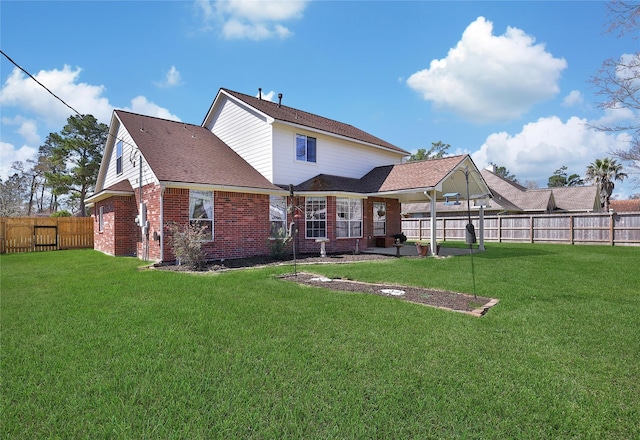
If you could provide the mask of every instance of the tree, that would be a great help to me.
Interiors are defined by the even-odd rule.
[[[503,166],[498,166],[498,165],[494,163],[490,163],[490,165],[492,165],[494,169],[494,174],[495,174],[507,180],[509,180],[515,183],[519,183],[515,175],[511,174],[510,171]]]
[[[24,176],[21,175],[16,172],[3,182],[0,178],[0,217],[15,217],[24,215],[25,211],[25,206],[24,202],[27,190],[28,183]]]
[[[605,211],[609,211],[610,199],[611,195],[615,186],[613,181],[617,180],[621,181],[628,176],[622,172],[623,166],[617,163],[615,159],[607,158],[603,159],[597,159],[587,167],[586,174],[587,181],[593,182],[599,186],[600,192],[601,206],[603,206]]]
[[[577,174],[573,174],[567,177],[567,166],[562,166],[561,168],[555,171],[553,175],[549,177],[547,186],[551,188],[555,187],[580,186],[584,184],[584,180]]]
[[[445,144],[441,141],[436,142],[432,142],[432,145],[428,151],[425,149],[418,149],[416,153],[411,155],[408,162],[414,161],[436,159],[443,158],[450,146],[449,144]]]
[[[617,59],[608,59],[604,61],[598,74],[591,78],[590,82],[594,88],[596,94],[603,99],[597,104],[601,108],[609,110],[617,110],[628,109],[636,116],[623,123],[614,122],[610,125],[601,124],[594,127],[599,130],[606,132],[627,133],[629,137],[628,149],[619,149],[613,152],[614,156],[625,162],[630,170],[635,174],[640,175],[640,110],[640,51],[633,54],[625,54]],[[640,3],[620,0],[613,0],[608,5],[610,21],[608,32],[618,31],[618,37],[622,37],[628,34],[632,34],[632,38],[636,39],[640,38]],[[634,178],[636,182],[640,183],[640,178]]]
[[[108,135],[108,127],[104,124],[100,123],[91,115],[74,116],[68,117],[67,124],[60,133],[51,133],[48,137],[46,143],[51,154],[51,159],[56,169],[45,172],[47,183],[51,188],[54,195],[68,195],[80,214],[80,216],[86,216],[86,212],[84,202],[87,195],[95,186],[105,143]]]

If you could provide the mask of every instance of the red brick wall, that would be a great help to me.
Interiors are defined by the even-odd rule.
[[[262,255],[268,255],[270,251],[267,244],[270,232],[269,213],[269,196],[245,193],[223,192],[214,192],[214,241],[203,246],[208,259],[224,259],[241,258]],[[189,189],[182,189],[169,188],[165,190],[163,203],[164,213],[164,261],[175,261],[175,256],[171,248],[171,233],[167,225],[172,222],[183,226],[188,223],[189,215]]]
[[[135,216],[137,212],[134,198],[127,196],[115,196],[96,203],[94,207],[93,215],[94,219],[94,249],[98,250],[107,254],[117,256],[131,256],[136,255],[136,243],[139,233],[134,223]],[[103,207],[103,231],[99,231],[98,227],[100,207]]]
[[[141,230],[134,221],[139,209],[139,189],[135,190],[135,197],[113,197],[95,204],[94,235],[95,248],[108,254],[120,256],[137,255],[141,258],[147,257],[151,261],[175,261],[171,245],[171,234],[168,225],[174,223],[184,226],[189,222],[189,189],[166,188],[163,195],[159,185],[150,184],[142,189],[142,200],[147,206],[147,219],[149,223],[148,237],[141,237]],[[270,253],[268,242],[270,232],[269,211],[269,196],[245,193],[225,192],[214,192],[214,241],[203,245],[208,259],[227,259],[266,255]],[[373,201],[385,202],[387,207],[387,238],[401,232],[400,203],[394,199],[371,198],[363,201],[363,238],[336,238],[336,197],[327,197],[327,233],[329,241],[325,246],[328,253],[348,253],[374,246],[372,217]],[[320,252],[320,244],[313,239],[305,239],[305,221],[303,212],[302,218],[295,220],[298,230],[296,240],[296,251],[300,254],[315,254]],[[104,206],[104,231],[98,232],[98,215],[100,206]],[[304,197],[296,197],[295,203],[304,210]],[[292,216],[288,216],[287,224],[292,221]]]

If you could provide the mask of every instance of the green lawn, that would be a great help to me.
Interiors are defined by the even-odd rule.
[[[91,250],[8,255],[1,256],[0,431],[2,438],[116,439],[315,438],[614,439],[640,439],[640,248],[489,243],[486,252],[473,255],[476,294],[501,299],[482,319],[372,295],[334,292],[280,281],[272,275],[292,271],[291,267],[244,270],[211,276],[136,269],[143,263],[135,259],[109,257]],[[408,284],[474,293],[470,255],[446,259],[403,259],[346,265],[297,266],[299,270],[366,281]]]

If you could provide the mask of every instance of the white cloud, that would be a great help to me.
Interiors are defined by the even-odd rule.
[[[492,23],[480,17],[467,27],[456,47],[449,50],[446,58],[431,61],[430,67],[412,74],[407,81],[408,86],[420,93],[425,100],[433,102],[435,107],[453,112],[469,120],[477,122],[506,121],[518,118],[536,103],[549,99],[559,92],[558,79],[568,63],[563,59],[555,58],[545,50],[544,44],[535,44],[535,39],[518,28],[508,27],[504,35],[494,36]]]
[[[53,127],[63,126],[66,122],[68,117],[75,113],[41,86],[15,67],[0,91],[0,104],[7,107],[16,107],[34,113],[40,120],[44,120],[48,126]],[[62,70],[55,69],[48,71],[42,70],[33,76],[55,95],[82,114],[91,114],[101,121],[109,121],[112,108],[109,104],[108,99],[102,96],[105,91],[105,86],[98,86],[77,82],[81,71],[80,67],[73,70],[66,64]]]
[[[24,145],[19,148],[15,148],[15,146],[9,143],[4,142],[0,142],[0,178],[5,179],[12,174],[11,169],[11,165],[18,160],[24,162],[29,159],[35,159],[37,153],[37,149]]]
[[[179,117],[170,113],[170,111],[152,102],[148,101],[146,97],[142,96],[138,96],[131,100],[131,108],[125,108],[125,110],[144,115],[177,121],[181,121]]]
[[[589,127],[587,121],[573,116],[563,123],[557,116],[539,119],[524,126],[521,132],[513,136],[505,132],[495,133],[489,136],[479,150],[471,155],[477,166],[483,168],[492,163],[505,167],[522,183],[529,180],[538,182],[541,187],[546,187],[549,176],[562,166],[566,166],[569,174],[578,174],[584,177],[587,166],[596,159],[611,156],[611,150],[623,147],[624,138],[595,130]]]
[[[253,1],[239,0],[196,0],[195,4],[205,23],[206,31],[217,25],[224,39],[247,39],[258,41],[273,38],[285,39],[293,33],[281,23],[300,18],[309,0],[257,0]]]
[[[572,90],[563,100],[561,105],[565,107],[569,107],[582,106],[584,103],[584,96],[580,91],[576,90]]]
[[[160,88],[169,88],[181,85],[183,84],[180,72],[176,68],[173,64],[170,69],[165,76],[162,81],[157,82],[153,83]]]
[[[41,141],[40,137],[37,131],[37,122],[32,119],[27,119],[21,116],[16,116],[12,118],[6,117],[2,118],[2,123],[6,125],[17,125],[18,129],[14,131],[23,137],[27,144],[34,145],[39,144]]]
[[[583,176],[587,166],[596,159],[611,156],[610,151],[623,146],[621,138],[589,128],[587,120],[571,116],[565,123],[555,116],[540,119],[524,126],[521,132],[513,136],[505,132],[496,133],[489,136],[479,150],[472,154],[472,158],[478,167],[483,168],[491,162],[505,167],[522,182],[529,180],[538,182],[541,187],[546,187],[548,178],[556,170],[563,166],[567,166],[569,175],[575,173]]]

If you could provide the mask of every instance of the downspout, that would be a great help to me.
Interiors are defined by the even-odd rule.
[[[164,262],[164,219],[164,210],[163,203],[165,190],[165,186],[161,184],[160,207],[160,231],[159,235],[160,253],[160,262]]]

